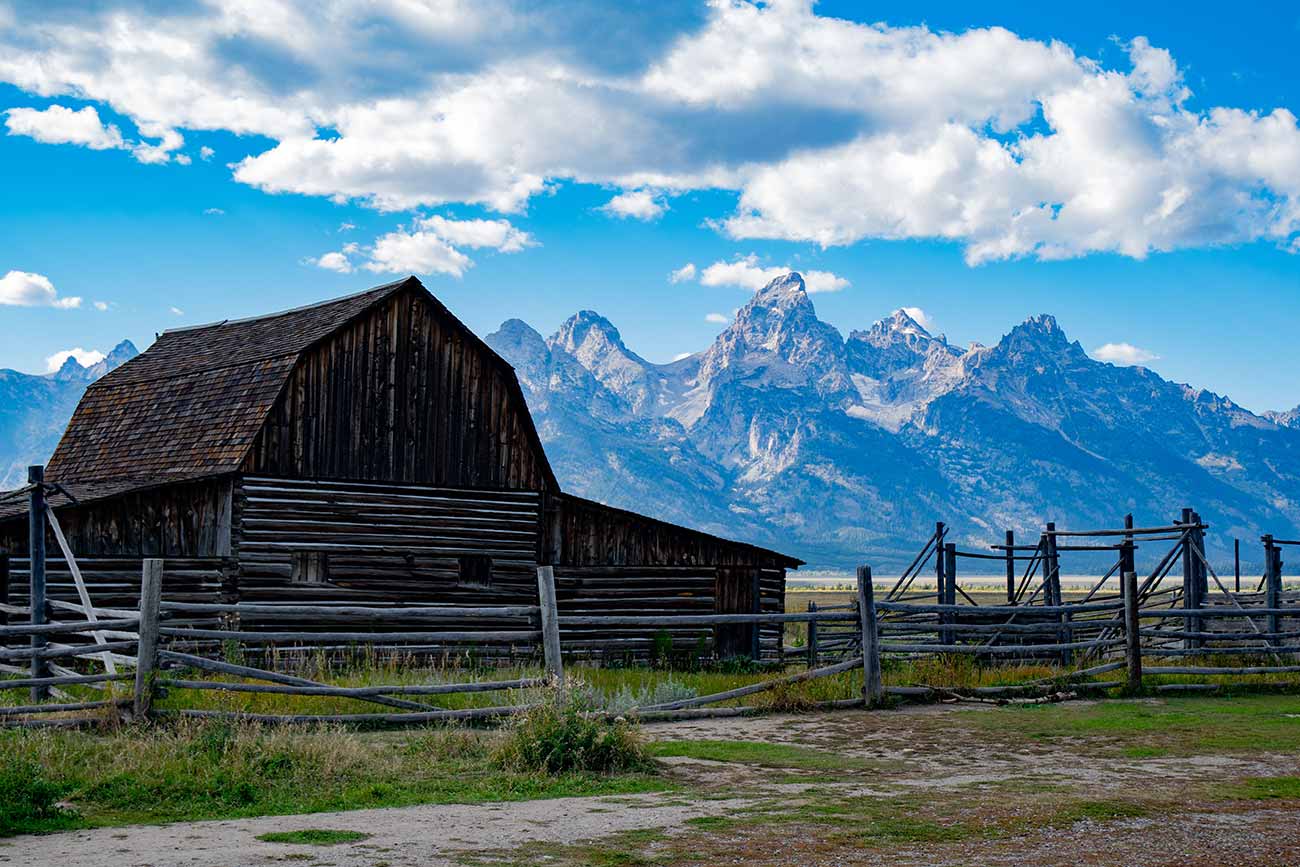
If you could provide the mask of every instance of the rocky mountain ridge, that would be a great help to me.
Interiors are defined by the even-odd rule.
[[[1214,524],[1211,547],[1240,536],[1247,547],[1260,531],[1293,532],[1300,526],[1300,461],[1300,413],[1259,417],[1221,396],[1165,380],[1145,367],[1119,367],[1091,359],[1051,315],[1035,316],[1014,327],[994,346],[955,347],[902,311],[846,337],[818,317],[800,276],[792,272],[761,288],[706,350],[669,365],[651,364],[626,347],[615,325],[592,311],[581,311],[549,338],[513,319],[486,340],[516,367],[562,485],[586,496],[789,551],[820,567],[846,568],[871,557],[894,563],[919,546],[937,519],[948,521],[972,544],[989,542],[1006,527],[1036,534],[1046,519],[1077,526],[1115,525],[1127,511],[1142,520],[1165,521],[1189,504]]]
[[[57,371],[42,376],[6,369],[0,371],[0,491],[18,487],[26,481],[26,467],[35,463],[44,463],[52,453],[86,387],[111,370],[139,354],[132,341],[123,340],[103,360],[88,366],[82,365],[70,356]]]

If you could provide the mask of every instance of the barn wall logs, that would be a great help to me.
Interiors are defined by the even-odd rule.
[[[460,605],[537,604],[536,556],[540,498],[536,492],[465,490],[382,483],[294,480],[246,476],[236,493],[238,571],[236,592],[240,602],[310,602],[325,605]],[[428,627],[422,622],[396,620],[373,624],[375,631],[407,631]],[[483,619],[456,625],[465,629],[519,628],[517,623]],[[276,631],[310,631],[320,624],[305,620],[299,623],[274,622]],[[247,615],[241,617],[241,628],[268,626]],[[514,651],[531,654],[531,644]]]
[[[549,472],[533,432],[531,419],[511,369],[422,293],[407,290],[394,295],[302,355],[245,460],[244,470],[259,475],[408,482],[450,487],[540,489],[548,484]]]

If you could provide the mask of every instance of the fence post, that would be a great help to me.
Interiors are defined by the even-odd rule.
[[[863,695],[865,707],[871,708],[879,705],[883,698],[878,632],[871,567],[867,566],[859,566],[857,572],[857,594],[862,634],[862,644],[864,679]]]
[[[810,670],[817,667],[818,659],[818,624],[815,619],[808,622],[807,641],[807,666]],[[815,613],[818,607],[814,601],[809,601],[807,609],[809,613]]]
[[[548,674],[561,689],[564,685],[564,675],[561,654],[561,647],[558,618],[558,610],[555,587],[553,566],[543,566],[538,568],[539,603],[545,665]]]
[[[1043,538],[1045,559],[1044,567],[1046,571],[1045,577],[1047,604],[1060,607],[1064,605],[1060,573],[1060,561],[1057,538],[1055,533],[1056,527],[1055,522],[1047,522]],[[1067,643],[1072,638],[1072,629],[1069,624],[1069,615],[1063,612],[1057,615],[1058,622],[1057,639],[1059,643]],[[1061,650],[1060,655],[1061,664],[1068,667],[1071,663],[1073,656],[1071,650]]]
[[[935,539],[935,568],[937,593],[936,597],[938,604],[944,604],[945,598],[945,572],[944,541],[945,526],[943,522],[936,522]]]
[[[1265,548],[1265,607],[1272,609],[1278,609],[1281,601],[1281,574],[1280,551],[1271,534],[1267,534],[1262,537]],[[1281,620],[1279,614],[1273,613],[1267,617],[1268,632],[1275,635],[1281,631]],[[1278,638],[1271,638],[1268,644],[1278,644]]]
[[[29,495],[29,587],[30,622],[33,626],[47,623],[46,582],[46,514],[46,505],[44,485],[44,468],[41,464],[28,467],[28,482],[31,487]],[[33,633],[30,639],[31,656],[31,676],[36,679],[49,675],[48,663],[42,656],[42,652],[47,646],[47,637],[43,634]],[[48,686],[33,686],[30,690],[31,700],[35,703],[47,699],[50,693]]]
[[[1241,573],[1240,550],[1240,538],[1234,538],[1234,568],[1235,582],[1234,593],[1241,593]]]
[[[1126,643],[1127,690],[1131,694],[1138,694],[1142,688],[1142,667],[1137,575],[1133,570],[1131,561],[1126,557],[1125,567],[1122,575],[1125,633]],[[1125,543],[1127,549],[1131,543]]]
[[[143,563],[139,613],[139,627],[133,703],[133,714],[136,720],[146,720],[150,711],[154,689],[154,678],[157,666],[157,649],[159,634],[159,616],[164,562],[160,559],[145,559]]]
[[[1183,606],[1185,610],[1200,610],[1200,590],[1195,559],[1191,554],[1196,545],[1195,535],[1190,529],[1193,519],[1193,511],[1189,508],[1183,508],[1178,523],[1184,525],[1183,536],[1183,547],[1181,553],[1183,577]],[[1201,621],[1199,617],[1188,617],[1185,621],[1185,629],[1188,633],[1201,631]],[[1201,645],[1201,640],[1191,637],[1184,637],[1184,649],[1195,649]]]
[[[1014,544],[1015,535],[1013,530],[1006,530],[1005,535],[1006,576],[1007,600],[1009,605],[1016,605],[1016,568]]]
[[[955,543],[946,543],[942,551],[944,562],[944,574],[945,584],[942,590],[941,604],[956,605],[957,560]],[[941,634],[941,644],[950,645],[954,643],[954,631],[950,626],[956,622],[956,615],[950,611],[941,615],[941,621],[946,625]]]
[[[6,551],[0,551],[0,603],[6,605],[10,604],[10,554]],[[0,625],[9,625],[9,617],[8,612],[0,608]]]

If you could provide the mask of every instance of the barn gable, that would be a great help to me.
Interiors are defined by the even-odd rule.
[[[413,279],[400,289],[371,303],[367,309],[302,352],[241,466],[248,473],[301,478],[322,478],[430,484],[447,487],[552,490],[557,488],[512,368]]]
[[[87,391],[47,468],[47,478],[62,483],[83,500],[156,485],[239,472],[508,488],[557,488],[512,369],[412,277],[344,298],[278,314],[164,332],[149,350],[101,379]]]

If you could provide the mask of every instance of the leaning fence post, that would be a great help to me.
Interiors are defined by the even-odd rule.
[[[864,679],[863,694],[865,706],[869,708],[879,705],[883,697],[878,631],[871,570],[870,566],[860,566],[857,571],[857,595],[861,626]]]
[[[545,665],[549,675],[561,689],[565,683],[561,656],[561,647],[553,566],[543,566],[538,568],[539,603]]]
[[[136,719],[145,719],[149,714],[153,696],[155,674],[157,666],[157,651],[159,632],[159,616],[164,562],[160,559],[145,559],[143,563],[139,612],[139,627],[134,691],[133,710]]]
[[[44,484],[44,468],[41,464],[28,467],[29,499],[29,591],[30,624],[36,626],[47,623],[46,584],[46,515],[46,504]],[[44,634],[33,632],[30,639],[31,655],[31,678],[41,678],[49,675],[48,663],[43,654],[47,644],[47,638]],[[49,697],[49,687],[43,685],[31,686],[30,696],[33,703],[43,701]]]
[[[1141,641],[1139,619],[1137,574],[1131,567],[1131,563],[1125,562],[1125,570],[1122,574],[1122,590],[1124,610],[1124,622],[1126,645],[1127,689],[1129,693],[1135,694],[1141,691],[1142,683]]]

